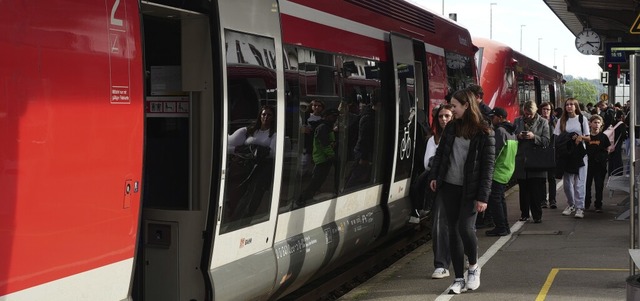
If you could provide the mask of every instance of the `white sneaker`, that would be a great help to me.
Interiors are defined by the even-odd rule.
[[[420,222],[420,218],[413,216],[411,216],[408,222],[412,224],[419,224]]]
[[[568,206],[562,213],[562,215],[567,216],[571,215],[571,214],[576,210],[574,206]]]
[[[480,277],[481,269],[482,268],[478,267],[474,270],[469,269],[467,275],[466,288],[470,290],[475,290],[479,288],[480,284]]]
[[[433,279],[441,279],[450,276],[450,274],[448,270],[444,268],[436,268],[431,277]]]
[[[459,294],[466,291],[465,280],[462,278],[456,278],[453,283],[449,288],[449,294]]]
[[[580,219],[584,218],[584,211],[581,209],[577,209],[575,213],[575,218],[580,218]]]

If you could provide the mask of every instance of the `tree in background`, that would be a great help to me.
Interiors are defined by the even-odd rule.
[[[586,104],[589,103],[595,103],[599,100],[598,95],[598,89],[593,83],[588,80],[578,79],[572,79],[574,80],[567,81],[565,85],[565,90],[567,97],[572,97],[578,99],[580,103]]]

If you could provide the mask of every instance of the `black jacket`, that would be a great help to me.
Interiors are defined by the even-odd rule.
[[[586,150],[582,142],[576,145],[574,140],[572,139],[573,135],[578,135],[578,133],[572,132],[564,132],[555,138],[556,148],[556,176],[564,172],[578,175],[580,167],[584,166],[584,162],[583,159],[586,154]]]
[[[463,201],[468,202],[478,201],[487,202],[490,194],[495,161],[495,140],[493,131],[489,134],[480,133],[471,138],[469,149],[469,153],[466,160],[464,168],[463,191]],[[456,121],[448,123],[444,130],[440,143],[433,160],[433,165],[429,173],[428,181],[437,180],[437,188],[441,186],[450,165],[450,158],[455,138],[455,129]]]

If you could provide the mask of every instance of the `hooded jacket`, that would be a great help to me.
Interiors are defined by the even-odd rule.
[[[507,184],[513,175],[515,168],[515,159],[518,148],[518,142],[515,133],[515,126],[507,121],[495,125],[495,151],[496,155],[493,179],[495,181],[502,184]]]
[[[464,165],[464,176],[462,188],[463,202],[469,202],[478,201],[487,202],[490,194],[495,162],[495,140],[493,130],[488,134],[484,133],[480,133],[472,137],[470,142],[468,155]],[[435,155],[434,154],[433,165],[429,173],[428,182],[436,179],[436,187],[441,187],[443,181],[449,168],[451,155],[455,138],[455,132],[456,122],[449,122],[445,128]]]

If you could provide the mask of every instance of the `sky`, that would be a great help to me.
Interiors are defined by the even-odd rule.
[[[601,70],[598,64],[598,55],[583,55],[575,49],[575,37],[560,20],[542,0],[406,0],[442,16],[444,2],[444,16],[448,18],[450,13],[457,13],[457,23],[470,31],[472,37],[480,37],[489,38],[505,44],[533,59],[538,59],[543,64],[550,67],[557,66],[557,70],[566,75],[589,79],[599,79]],[[519,50],[522,37],[522,51]]]

